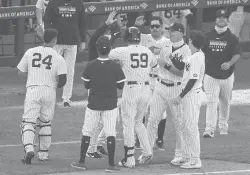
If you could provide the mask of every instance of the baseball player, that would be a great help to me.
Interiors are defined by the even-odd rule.
[[[38,27],[37,26],[37,31],[38,37],[39,35],[42,39],[44,31],[44,26],[43,19],[48,3],[51,0],[37,0],[36,7],[36,15]]]
[[[140,44],[144,46],[149,48],[154,54],[157,59],[159,58],[161,50],[166,47],[170,45],[170,40],[163,36],[162,31],[163,33],[163,26],[162,28],[163,23],[162,18],[158,16],[153,16],[150,23],[150,34],[142,34],[141,36],[141,40]],[[156,141],[156,147],[161,150],[166,150],[164,149],[164,145],[163,138],[165,129],[166,121],[166,112],[164,112],[161,122],[159,123],[158,130],[158,138]],[[157,73],[150,72],[150,77],[151,91],[153,95],[154,88],[156,81],[157,77],[158,77]]]
[[[62,96],[63,102],[64,107],[70,107],[70,99],[72,96],[73,84],[76,58],[77,48],[78,43],[81,43],[80,50],[83,50],[85,47],[85,9],[82,2],[79,0],[53,0],[48,3],[45,13],[44,21],[45,29],[51,27],[57,29],[59,33],[58,36],[58,40],[57,44],[54,49],[60,54],[64,56],[67,66],[68,71],[67,78],[67,83],[64,87]]]
[[[117,88],[123,89],[125,78],[125,76],[119,64],[118,64],[113,61],[109,60],[109,55],[111,48],[111,42],[107,36],[101,36],[97,42],[97,50],[100,56],[95,60],[91,61],[86,68],[81,78],[85,81],[85,87],[90,90],[89,92],[88,103],[87,108],[85,114],[85,119],[82,131],[83,136],[82,138],[80,160],[78,163],[72,163],[71,166],[77,168],[81,169],[85,169],[85,159],[87,150],[89,146],[90,140],[94,133],[96,128],[101,120],[102,120],[104,127],[105,134],[107,138],[107,146],[109,158],[109,166],[106,170],[106,172],[120,171],[114,166],[115,145],[116,127],[116,123],[118,115],[117,101]]]
[[[249,33],[250,29],[250,6],[244,6],[244,23],[241,30],[239,39],[241,43],[242,42],[250,41],[250,31]]]
[[[183,139],[182,126],[181,107],[180,105],[176,106],[171,103],[171,99],[175,98],[181,93],[182,89],[181,82],[185,64],[184,62],[187,57],[191,54],[190,50],[187,44],[186,45],[183,38],[184,34],[184,26],[179,23],[175,23],[170,26],[170,39],[172,43],[171,45],[166,47],[161,51],[160,58],[158,59],[158,63],[160,67],[160,71],[155,88],[152,101],[150,105],[150,113],[148,121],[147,129],[151,147],[153,147],[155,140],[158,125],[161,119],[162,114],[167,108],[168,105],[172,113],[176,134],[176,145],[174,158],[171,162],[171,164],[176,165],[180,165],[183,157]]]
[[[27,80],[26,87],[27,89],[24,107],[24,113],[22,117],[21,130],[22,128],[22,141],[24,146],[25,154],[24,158],[21,160],[25,164],[31,164],[31,161],[34,156],[34,148],[35,130],[37,119],[38,121],[38,126],[40,129],[38,136],[39,140],[39,144],[38,157],[40,161],[48,160],[48,151],[50,147],[51,143],[51,122],[53,118],[55,109],[56,101],[56,88],[62,88],[66,83],[66,77],[67,71],[66,64],[64,58],[59,55],[53,48],[57,42],[57,38],[58,32],[54,29],[47,29],[44,33],[44,45],[27,50],[19,63],[17,67],[20,73],[27,75]],[[57,78],[59,80],[57,83]]]
[[[234,81],[234,68],[236,63],[240,57],[240,47],[239,42],[237,38],[228,28],[228,15],[227,11],[223,10],[216,11],[216,21],[215,28],[210,32],[206,34],[207,41],[204,48],[204,52],[206,57],[206,74],[204,78],[204,89],[208,99],[206,114],[206,126],[205,131],[203,135],[205,138],[209,138],[214,137],[214,133],[216,129],[217,120],[218,116],[217,111],[218,102],[220,102],[220,109],[219,124],[220,134],[224,135],[228,134],[228,124],[230,108],[230,103]]]
[[[91,37],[89,43],[88,42],[89,54],[89,61],[91,61],[96,59],[100,56],[99,55],[97,51],[96,43],[99,37],[102,36],[106,36],[111,40],[112,46],[117,36],[117,33],[115,33],[114,29],[117,20],[116,17],[117,12],[114,11],[110,13],[107,19],[103,25],[97,29]],[[87,155],[88,157],[95,158],[99,159],[104,157],[101,155],[108,155],[107,151],[102,147],[102,144],[105,143],[106,137],[105,138],[105,133],[103,129],[103,124],[101,121],[96,129],[96,131],[90,141],[89,150],[88,148]]]
[[[239,38],[241,30],[243,26],[245,20],[244,13],[244,7],[242,6],[237,6],[235,10],[230,14],[229,19],[228,27],[234,35],[235,35]]]
[[[205,56],[201,49],[204,46],[205,38],[201,31],[191,31],[190,36],[189,45],[192,55],[188,57],[185,61],[185,67],[182,82],[182,92],[175,98],[171,101],[175,104],[173,105],[178,105],[182,104],[183,110],[182,122],[183,122],[183,137],[184,155],[183,153],[184,158],[180,167],[186,169],[194,169],[201,168],[202,164],[200,158],[200,138],[198,126],[200,110],[202,99],[202,84],[205,72]]]
[[[142,122],[148,103],[150,96],[149,76],[150,68],[157,69],[157,62],[152,52],[147,48],[141,45],[139,45],[140,41],[140,32],[138,28],[134,27],[131,27],[126,29],[124,36],[124,40],[128,43],[128,47],[119,47],[112,50],[110,54],[110,58],[116,60],[120,61],[120,65],[121,64],[127,79],[126,83],[124,87],[122,99],[121,104],[121,111],[123,124],[125,157],[119,164],[119,165],[131,168],[135,167],[134,149],[135,140],[134,135],[134,131],[138,137],[142,147],[142,157],[139,163],[144,164],[148,164],[152,157],[152,150],[149,143],[148,137],[145,126]]]
[[[193,13],[189,10],[191,9],[185,9],[181,10],[179,9],[175,9],[175,10],[157,11],[152,13],[152,16],[158,16],[162,18],[163,24],[163,32],[165,37],[169,38],[169,28],[171,24],[176,23],[174,22],[181,23],[185,28],[185,34],[186,36],[186,31],[188,23],[189,24],[193,24],[194,20]],[[139,23],[140,25],[145,23],[144,18],[138,17],[136,21],[136,23]]]

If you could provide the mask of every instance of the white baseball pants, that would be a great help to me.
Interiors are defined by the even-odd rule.
[[[233,74],[227,79],[215,79],[207,75],[205,75],[204,80],[204,89],[208,99],[206,114],[206,127],[205,131],[215,131],[216,129],[218,115],[217,113],[218,101],[220,105],[219,107],[220,111],[219,120],[219,128],[221,129],[228,130],[228,124],[230,109],[230,101],[232,97],[232,93],[234,81],[234,74]]]
[[[183,143],[181,126],[182,122],[181,113],[181,105],[177,106],[173,105],[170,100],[173,98],[178,96],[181,92],[181,86],[179,85],[174,86],[170,87],[164,85],[157,81],[154,92],[153,96],[153,100],[151,101],[150,108],[150,113],[147,126],[147,130],[151,147],[152,148],[153,148],[157,134],[158,125],[162,118],[163,114],[169,106],[170,109],[173,117],[172,119],[173,121],[176,133],[176,141],[175,156],[181,157],[182,155],[182,147]]]
[[[27,88],[26,96],[24,106],[24,113],[22,117],[22,122],[21,126],[22,130],[22,141],[24,145],[26,152],[34,151],[35,130],[36,124],[40,129],[38,136],[39,140],[39,145],[38,156],[43,159],[48,157],[48,151],[50,147],[51,143],[51,120],[53,119],[54,115],[56,100],[56,89],[51,87],[45,86],[32,86]]]
[[[183,136],[183,150],[184,152],[183,157],[187,159],[192,159],[190,160],[196,161],[200,160],[200,137],[198,125],[199,119],[200,109],[203,95],[202,94],[202,90],[200,89],[195,89],[197,90],[192,90],[184,97],[182,101],[183,111],[183,118],[182,122],[183,130],[182,128]]]
[[[121,104],[121,111],[123,127],[124,137],[124,145],[128,147],[134,147],[135,141],[134,133],[136,133],[140,142],[142,149],[142,151],[145,156],[150,155],[152,155],[152,151],[148,138],[147,131],[145,126],[142,122],[148,106],[148,104],[150,97],[150,86],[143,83],[139,84],[131,85],[125,84],[123,91],[123,94]],[[128,154],[133,154],[135,150],[129,150]]]
[[[92,139],[95,135],[95,130],[98,126],[101,120],[103,123],[103,127],[105,134],[106,137],[113,136],[115,137],[116,135],[116,123],[118,115],[118,108],[112,109],[114,110],[100,111],[92,110],[88,108],[87,107],[85,113],[85,117],[84,124],[82,130],[82,135],[91,137]]]
[[[68,102],[72,96],[73,85],[74,79],[75,66],[77,50],[77,45],[56,45],[54,48],[59,54],[63,56],[66,62],[67,68],[67,80],[66,84],[63,88],[63,93],[62,97],[63,101]]]

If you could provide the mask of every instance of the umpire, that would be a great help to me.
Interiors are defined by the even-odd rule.
[[[111,60],[110,61],[108,56],[110,52],[111,48],[111,42],[109,38],[105,36],[101,36],[97,42],[97,50],[99,54],[99,57],[88,64],[83,73],[82,78],[85,82],[86,89],[89,89],[88,103],[87,108],[85,114],[85,119],[82,131],[83,136],[82,138],[80,159],[79,163],[72,163],[71,166],[80,169],[85,169],[85,161],[86,153],[89,147],[90,139],[94,134],[96,128],[102,119],[104,131],[107,138],[107,145],[109,160],[109,166],[106,170],[106,172],[115,172],[120,170],[114,166],[115,143],[116,129],[116,125],[118,114],[117,101],[118,103],[117,94],[117,89],[123,89],[125,78],[125,76],[119,64],[117,64]]]
[[[208,99],[206,114],[206,126],[205,131],[203,135],[206,138],[210,138],[214,137],[214,133],[216,129],[217,120],[218,116],[217,112],[218,100],[220,105],[219,127],[221,135],[228,135],[228,124],[230,108],[230,103],[234,81],[234,73],[235,65],[240,58],[240,47],[239,42],[236,36],[232,33],[228,27],[228,22],[229,15],[226,10],[219,10],[216,14],[215,28],[210,32],[206,34],[207,40],[204,50],[206,63],[205,75],[204,80],[204,90],[207,95]]]

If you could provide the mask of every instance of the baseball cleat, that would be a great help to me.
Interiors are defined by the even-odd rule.
[[[203,133],[203,137],[206,138],[213,138],[214,136],[214,132],[212,131],[206,131]]]
[[[151,155],[148,156],[142,155],[137,159],[139,160],[139,164],[147,164],[151,161],[153,156]]]
[[[85,163],[82,163],[78,162],[80,163],[74,162],[71,164],[71,167],[83,170],[86,170]]]
[[[166,151],[164,147],[164,141],[162,140],[157,140],[155,144],[155,148],[161,151]]]
[[[183,165],[180,166],[180,168],[187,169],[198,169],[202,168],[202,164],[200,160],[195,163],[191,161],[187,161],[189,162],[183,164]]]
[[[107,173],[118,172],[121,170],[117,167],[115,166],[109,166],[106,170]]]
[[[97,152],[100,154],[105,155],[103,156],[108,156],[108,154],[106,150],[101,146],[98,146],[97,148]]]
[[[135,160],[134,156],[127,158],[127,160],[125,158],[123,159],[119,162],[118,163],[119,166],[127,168],[134,168],[135,166]],[[128,160],[128,159],[130,159],[130,163]]]
[[[64,102],[63,105],[65,107],[70,107],[72,106],[68,103],[70,102]]]
[[[228,134],[227,130],[223,129],[220,130],[220,135],[228,135]]]
[[[172,165],[179,166],[183,165],[185,162],[183,158],[181,157],[174,157],[174,159],[170,162]]]
[[[96,152],[92,153],[86,153],[86,156],[90,158],[101,159],[103,159],[102,155]]]
[[[34,152],[33,151],[31,152],[27,152],[22,160],[23,164],[31,164],[31,161],[34,156]]]

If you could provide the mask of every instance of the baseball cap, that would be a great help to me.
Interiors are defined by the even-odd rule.
[[[44,37],[43,35],[44,39],[44,42],[47,43],[51,42],[52,40],[53,39],[58,36],[58,31],[56,29],[50,28],[48,30],[47,28],[44,32]]]
[[[221,9],[223,10],[218,10],[216,13],[216,17],[223,17],[228,18],[229,16],[228,12],[226,11],[228,10]]]
[[[108,54],[110,52],[111,48],[111,40],[106,36],[100,36],[97,41],[96,45],[97,51],[101,54]]]
[[[183,25],[180,23],[174,23],[170,25],[170,31],[175,32],[173,31],[178,31],[184,34],[185,33],[185,29]]]

